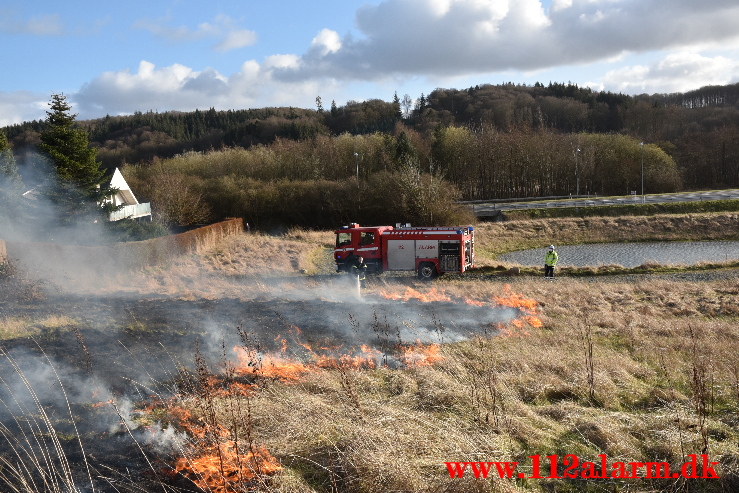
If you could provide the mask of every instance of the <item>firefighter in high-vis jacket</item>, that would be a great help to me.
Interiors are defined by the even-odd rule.
[[[554,279],[554,270],[556,265],[558,261],[558,255],[555,249],[554,245],[550,245],[545,255],[545,279]]]

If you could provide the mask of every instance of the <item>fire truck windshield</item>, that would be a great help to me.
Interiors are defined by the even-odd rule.
[[[339,247],[352,244],[351,243],[351,234],[349,233],[343,233],[343,232],[337,234],[336,246]]]

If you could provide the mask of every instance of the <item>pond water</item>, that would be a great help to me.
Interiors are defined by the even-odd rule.
[[[558,266],[571,266],[580,267],[616,264],[629,268],[652,262],[664,265],[692,265],[702,262],[721,262],[739,260],[739,241],[697,241],[692,242],[666,242],[588,244],[556,247],[559,257]],[[547,247],[542,248],[517,251],[498,256],[498,260],[525,266],[536,266],[544,264],[544,257]]]

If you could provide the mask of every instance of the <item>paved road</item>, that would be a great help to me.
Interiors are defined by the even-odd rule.
[[[702,262],[725,262],[739,259],[739,241],[698,241],[694,242],[663,242],[586,244],[556,247],[559,257],[559,266],[572,266],[579,267],[607,265],[614,264],[629,268],[653,262],[663,265],[692,265]],[[546,248],[517,251],[501,255],[496,260],[527,266],[542,266]]]
[[[648,204],[716,200],[739,199],[739,190],[728,190],[697,192],[689,192],[669,194],[640,195],[632,196],[599,198],[593,197],[550,200],[521,201],[509,202],[495,202],[495,201],[476,203],[467,202],[472,204],[474,213],[478,216],[483,216],[496,214],[501,211],[541,208],[591,206],[626,205],[643,203]]]

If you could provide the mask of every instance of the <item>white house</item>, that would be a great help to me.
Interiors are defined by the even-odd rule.
[[[139,203],[118,168],[116,168],[110,183],[110,187],[118,189],[117,194],[108,200],[116,206],[123,205],[121,209],[111,213],[109,217],[110,221],[115,221],[126,218],[141,218],[148,217],[151,221],[151,210],[150,203]]]

